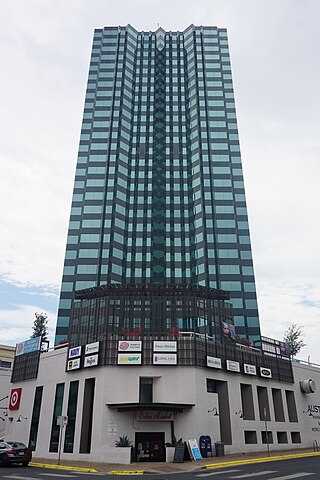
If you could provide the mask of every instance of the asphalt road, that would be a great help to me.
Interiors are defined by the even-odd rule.
[[[305,479],[316,480],[320,479],[320,457],[308,457],[296,459],[262,463],[215,469],[205,469],[192,472],[183,472],[176,474],[156,474],[134,475],[133,478],[143,480],[212,480],[234,480],[238,479],[249,480],[303,480]],[[103,478],[107,479],[128,480],[128,475],[108,475],[104,473],[85,473],[72,471],[33,467],[24,468],[19,466],[0,467],[0,479],[11,480],[90,480],[99,480]],[[147,463],[145,467],[147,470]]]

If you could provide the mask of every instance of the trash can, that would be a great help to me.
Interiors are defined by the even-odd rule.
[[[224,443],[219,441],[217,442],[215,442],[215,451],[216,457],[223,457],[224,455]]]

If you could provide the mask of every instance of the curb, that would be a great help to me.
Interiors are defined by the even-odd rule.
[[[35,467],[47,468],[65,470],[76,471],[88,473],[96,473],[99,471],[98,470],[90,468],[78,467],[65,466],[52,464],[30,462],[29,465]]]
[[[211,469],[227,467],[232,466],[249,464],[269,462],[273,461],[288,460],[298,458],[308,457],[315,456],[319,456],[320,452],[310,452],[312,453],[291,454],[272,457],[265,457],[245,460],[241,460],[225,462],[214,464],[209,464],[203,467],[205,469]]]
[[[145,474],[145,472],[144,470],[141,470],[137,471],[110,471],[106,473],[109,475],[141,475]]]

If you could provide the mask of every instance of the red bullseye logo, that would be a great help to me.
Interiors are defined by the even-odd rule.
[[[11,389],[9,408],[11,410],[15,410],[19,409],[21,396],[22,388]]]

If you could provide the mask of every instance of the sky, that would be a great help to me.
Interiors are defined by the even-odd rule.
[[[189,24],[227,27],[228,33],[253,253],[262,335],[281,340],[286,329],[293,323],[303,326],[305,345],[298,358],[320,364],[318,341],[320,334],[320,258],[318,245],[320,236],[319,207],[320,147],[320,59],[319,55],[320,35],[320,1],[313,0],[121,0],[1,0],[0,5],[0,50],[1,66],[0,87],[0,313],[0,344],[13,345],[30,337],[35,312],[46,312],[49,319],[49,335],[51,340],[55,327],[70,208],[93,31],[106,25],[131,25],[140,30],[156,30],[159,24],[166,30],[184,30]]]

